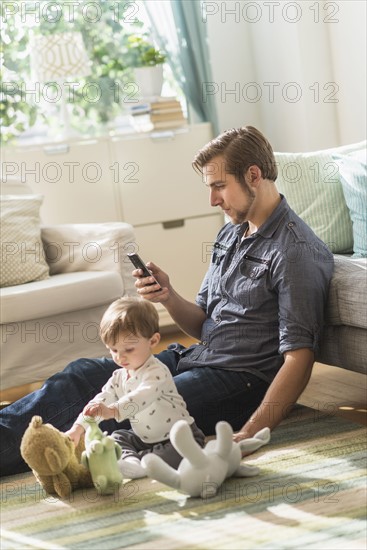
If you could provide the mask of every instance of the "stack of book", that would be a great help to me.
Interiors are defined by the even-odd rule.
[[[133,119],[133,125],[138,129],[142,131],[149,131],[170,129],[184,126],[187,124],[187,120],[184,115],[180,101],[174,97],[166,97],[161,96],[150,99],[150,101],[142,101],[132,106],[130,111]]]
[[[179,127],[187,124],[187,120],[184,115],[181,104],[176,98],[166,98],[162,97],[150,103],[151,110],[150,111],[150,119],[154,129],[162,129]]]

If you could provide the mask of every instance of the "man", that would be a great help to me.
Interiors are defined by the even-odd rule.
[[[147,300],[162,303],[182,330],[201,341],[187,349],[175,343],[157,357],[171,369],[177,387],[197,425],[208,435],[214,433],[215,424],[220,420],[227,420],[237,432],[234,437],[237,441],[251,436],[264,427],[275,428],[287,414],[308,383],[323,324],[324,309],[333,268],[333,255],[305,223],[293,212],[276,188],[277,169],[272,148],[267,140],[258,130],[250,126],[225,132],[207,144],[197,155],[192,165],[202,174],[209,191],[212,206],[219,206],[231,220],[220,231],[214,244],[211,263],[194,304],[185,300],[171,286],[168,275],[153,263],[147,264],[159,285],[150,286],[154,278],[142,278],[139,270],[134,271],[138,293]],[[90,360],[82,359],[70,364],[65,370],[46,381],[44,387],[3,410],[0,416],[3,439],[1,455],[4,475],[26,469],[19,455],[20,440],[33,414],[38,414],[61,430],[68,430],[78,412],[110,376],[116,366],[111,359]],[[111,430],[118,428],[113,420],[102,427]]]

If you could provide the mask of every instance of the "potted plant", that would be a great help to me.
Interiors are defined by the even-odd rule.
[[[160,95],[163,83],[163,65],[166,60],[166,54],[156,48],[149,40],[146,35],[138,35],[134,34],[129,36],[127,42],[130,59],[129,63],[134,69],[134,73],[136,82],[139,87],[140,96],[147,98]]]

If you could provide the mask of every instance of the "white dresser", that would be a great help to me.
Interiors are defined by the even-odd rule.
[[[139,252],[144,261],[152,260],[170,275],[171,283],[181,295],[190,300],[194,299],[208,265],[212,243],[223,222],[221,211],[210,207],[208,192],[200,176],[195,173],[191,165],[192,160],[198,150],[212,138],[210,123],[203,123],[174,131],[151,134],[132,134],[117,136],[106,136],[89,139],[77,139],[56,143],[10,146],[3,149],[2,169],[3,177],[13,175],[29,184],[35,193],[45,195],[41,213],[44,224],[80,223],[126,221],[134,226]],[[172,322],[167,314],[161,309],[160,314],[161,327]]]

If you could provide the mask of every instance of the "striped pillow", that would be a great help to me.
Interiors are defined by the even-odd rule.
[[[348,155],[356,151],[366,148],[366,141],[355,144],[321,151],[306,153],[275,153],[279,173],[276,183],[278,190],[284,194],[293,210],[309,225],[320,239],[327,244],[333,253],[349,253],[353,251],[353,229],[351,217],[344,195],[338,165],[333,158],[333,154]]]
[[[345,199],[349,209],[353,225],[353,235],[354,241],[353,250],[354,252],[353,257],[359,258],[363,257],[367,257],[367,168],[366,164],[367,150],[362,150],[347,155],[332,155],[338,166]]]

